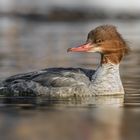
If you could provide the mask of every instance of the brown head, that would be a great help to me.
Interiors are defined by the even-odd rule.
[[[101,61],[102,65],[103,63],[107,63],[112,62],[110,63],[116,64],[120,63],[120,62],[124,55],[128,53],[129,52],[129,48],[126,43],[124,39],[122,37],[117,31],[115,26],[111,25],[102,25],[89,32],[86,43],[75,48],[69,48],[68,51],[77,52],[96,52],[101,53],[102,57]]]

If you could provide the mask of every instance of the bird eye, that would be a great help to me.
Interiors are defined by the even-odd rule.
[[[95,42],[97,43],[101,43],[102,41],[103,40],[99,39]]]

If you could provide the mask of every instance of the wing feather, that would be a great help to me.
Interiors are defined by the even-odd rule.
[[[33,81],[47,87],[64,87],[78,85],[88,85],[90,82],[91,76],[94,72],[94,70],[91,70],[79,68],[50,68],[48,69],[44,69],[40,71],[27,73],[23,74],[21,74],[15,75],[10,77],[3,81],[5,85],[15,83],[17,82],[18,83],[21,81]]]

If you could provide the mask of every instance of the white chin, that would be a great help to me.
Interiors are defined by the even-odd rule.
[[[95,52],[99,53],[103,52],[102,51],[100,47],[95,47],[97,48],[92,49],[86,52],[94,52],[95,54]]]

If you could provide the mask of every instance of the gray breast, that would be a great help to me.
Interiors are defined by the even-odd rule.
[[[91,81],[90,91],[91,89],[93,93],[97,95],[109,95],[120,94],[124,94],[124,91],[122,83],[120,77],[119,69],[119,65],[111,64],[113,63],[107,63],[109,64],[104,64],[99,66],[95,73],[92,77],[92,83]]]

